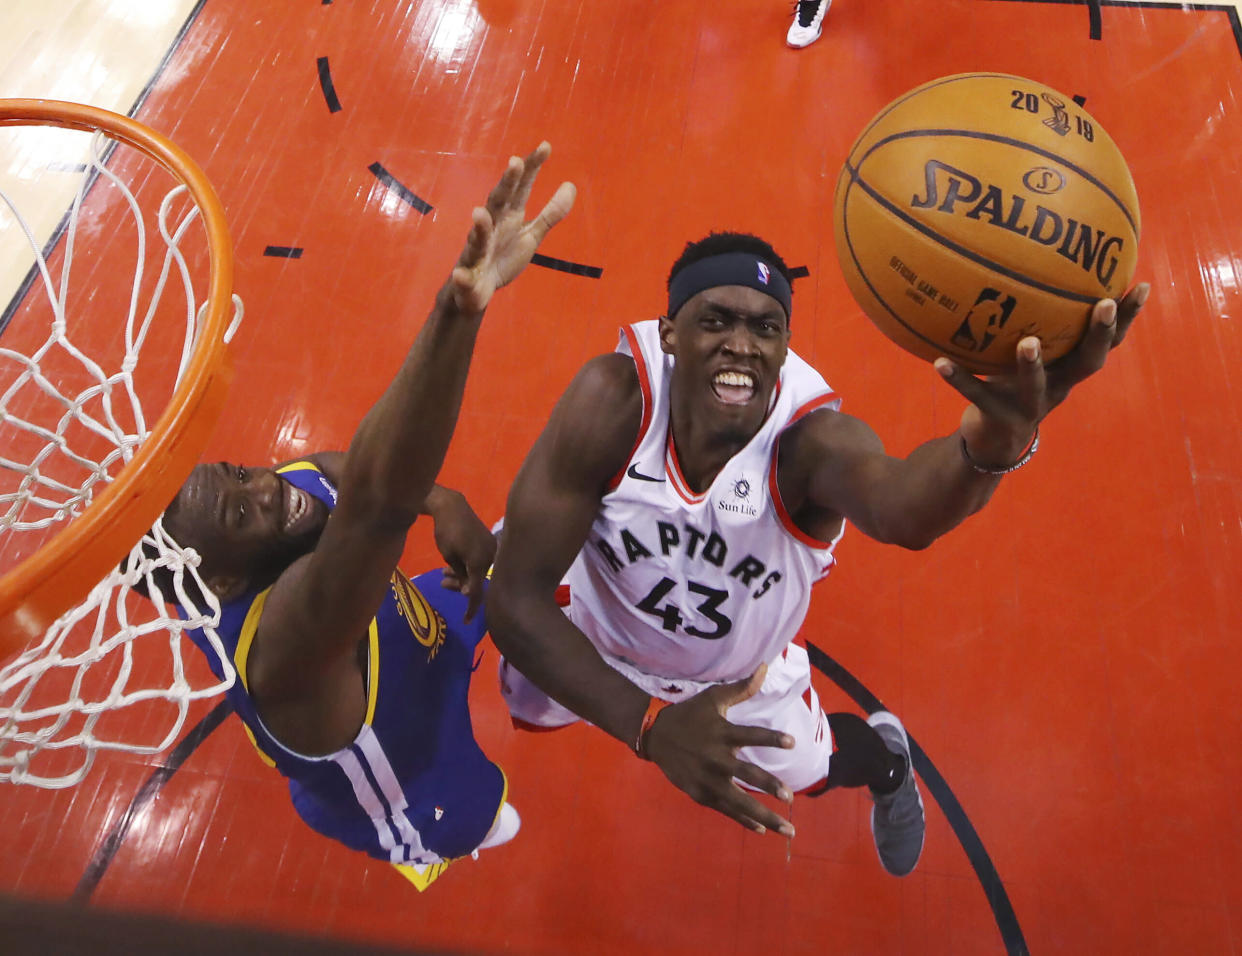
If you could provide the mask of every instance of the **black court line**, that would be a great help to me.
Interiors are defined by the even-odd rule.
[[[328,57],[324,56],[317,59],[317,71],[321,89],[330,112],[334,113],[341,110],[342,106],[336,92],[331,75]]]
[[[1049,3],[1093,6],[1099,10],[1106,7],[1157,9],[1179,12],[1217,12],[1224,13],[1229,21],[1239,54],[1242,57],[1242,21],[1236,8],[1230,5],[1193,3],[1164,3],[1151,0],[994,0],[994,2]],[[1091,39],[1101,38],[1092,32]]]
[[[1075,103],[1081,108],[1085,108],[1086,97],[1081,95],[1075,94],[1072,98]]]
[[[531,260],[532,264],[543,267],[576,275],[592,278],[601,278],[603,267],[590,266],[535,253]]]
[[[972,865],[983,889],[1009,956],[1030,956],[1023,934],[1000,877],[979,836],[947,782],[907,728],[914,768],[923,780],[927,792],[940,808]],[[179,741],[164,764],[155,770],[99,845],[71,897],[71,902],[81,905],[88,903],[134,823],[166,783],[233,710],[227,700],[222,700]],[[806,643],[810,663],[844,691],[867,714],[886,709],[882,702],[846,669],[814,644]]]
[[[136,117],[196,20],[207,0],[198,0],[179,29],[164,56],[143,88],[138,94],[126,115]],[[9,323],[39,276],[37,261],[30,268],[0,316],[0,336],[2,336]],[[65,212],[41,251],[45,259],[50,258],[54,249],[62,238],[68,226],[72,209],[72,205]],[[98,170],[92,170],[84,190],[84,195],[88,195],[99,175]],[[116,142],[110,142],[101,158],[101,163],[106,164],[116,147]],[[72,164],[61,164],[67,172]]]
[[[386,187],[394,192],[405,202],[424,215],[430,212],[434,207],[416,194],[393,176],[379,161],[372,163],[368,168]]]
[[[799,267],[794,267],[789,270],[789,276],[791,280],[808,277],[810,273],[808,266],[797,266]]]
[[[1100,40],[1102,37],[1102,13],[1100,0],[1087,0],[1089,23],[1089,37],[1093,40]]]
[[[303,247],[281,246],[269,245],[265,247],[263,255],[269,257],[292,259],[300,259],[303,253]]]
[[[70,899],[73,904],[86,904],[108,869],[117,851],[123,843],[134,823],[163,787],[198,747],[222,722],[233,711],[226,699],[221,701],[178,742],[165,763],[155,770],[132,800],[124,813],[116,822],[100,844],[85,870]]]
[[[1009,956],[1028,956],[1029,952],[1016,916],[998,873],[968,817],[947,783],[907,728],[913,764],[918,774],[922,778],[927,792],[940,808],[972,865],[983,889]],[[887,709],[879,699],[841,665],[818,647],[807,641],[806,647],[811,664],[840,687],[867,714]]]

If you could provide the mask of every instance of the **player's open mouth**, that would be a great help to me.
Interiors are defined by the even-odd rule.
[[[300,489],[286,483],[285,510],[285,517],[282,530],[287,534],[297,533],[309,518],[311,514],[311,496]]]
[[[733,405],[742,405],[747,403],[755,396],[755,383],[754,378],[750,373],[727,370],[717,372],[712,380],[712,389],[718,399],[723,403]]]

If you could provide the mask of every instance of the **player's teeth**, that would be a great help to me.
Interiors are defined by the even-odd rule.
[[[736,372],[720,372],[715,377],[715,381],[719,384],[732,386],[753,387],[753,379],[749,375]]]
[[[291,497],[290,513],[286,521],[286,528],[292,526],[301,516],[305,508],[306,501],[301,491],[295,490]]]

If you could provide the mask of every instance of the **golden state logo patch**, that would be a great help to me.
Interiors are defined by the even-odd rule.
[[[418,642],[429,649],[428,660],[434,659],[445,639],[446,625],[441,615],[429,604],[421,593],[404,575],[397,571],[392,576],[391,585],[399,614],[407,623],[413,635]]]

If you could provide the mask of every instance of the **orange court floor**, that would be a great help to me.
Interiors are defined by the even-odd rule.
[[[132,106],[134,116],[174,138],[205,167],[228,212],[247,318],[231,349],[238,375],[205,459],[263,463],[348,444],[353,428],[393,374],[458,252],[470,217],[511,154],[553,143],[536,202],[564,178],[578,184],[578,205],[540,250],[547,258],[499,295],[485,322],[442,482],[462,489],[487,521],[500,517],[509,483],[555,400],[583,360],[614,347],[619,326],[661,313],[666,272],[686,241],[726,227],[761,234],[806,274],[796,282],[792,342],[897,455],[955,428],[964,403],[931,369],[880,336],[848,294],[834,251],[831,199],[842,160],[866,120],[901,91],[941,75],[975,70],[1024,74],[1081,99],[1126,153],[1143,207],[1138,278],[1153,284],[1150,303],[1110,365],[1051,415],[1032,465],[1004,480],[989,507],[923,553],[904,552],[848,531],[803,627],[826,710],[893,709],[911,731],[927,809],[927,846],[917,871],[898,881],[877,864],[861,792],[796,799],[794,841],[752,834],[692,802],[614,740],[584,725],[533,736],[510,728],[489,644],[472,689],[477,737],[505,772],[524,826],[513,843],[454,864],[422,894],[390,868],[314,835],[294,814],[283,781],[257,759],[236,718],[197,702],[175,759],[104,754],[81,785],[56,792],[0,783],[0,893],[44,901],[424,950],[474,954],[1234,954],[1242,952],[1242,769],[1236,687],[1242,654],[1242,349],[1232,337],[1242,319],[1242,31],[1235,5],[995,0],[835,0],[818,43],[797,52],[783,43],[792,8],[783,0],[615,0],[199,0]],[[416,573],[437,561],[429,531],[416,527],[403,566]],[[21,78],[7,74],[1,96],[24,95]]]

